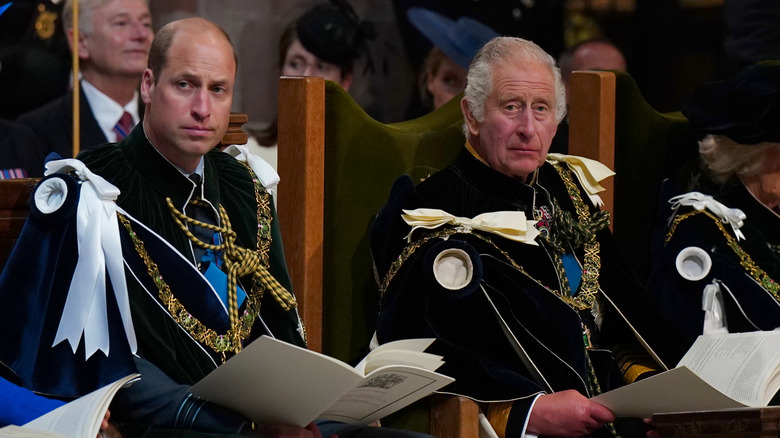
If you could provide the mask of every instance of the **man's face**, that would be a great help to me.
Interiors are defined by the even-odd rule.
[[[150,47],[153,37],[151,17],[147,4],[142,0],[114,0],[94,10],[91,18],[92,32],[81,37],[80,58],[89,61],[91,67],[104,76],[130,76],[139,77],[146,67]]]
[[[151,142],[168,160],[189,172],[194,171],[202,156],[216,146],[225,134],[229,121],[236,70],[232,49],[223,36],[213,31],[199,32],[184,30],[176,35],[167,53],[167,62],[156,78],[150,69],[144,71],[141,86],[141,96],[147,107],[144,119],[144,127]]]
[[[555,90],[553,74],[549,67],[537,64],[521,65],[513,63],[493,67],[492,77],[493,83],[492,91],[485,104],[484,121],[478,122],[473,116],[463,100],[462,107],[470,133],[469,139],[476,152],[494,169],[508,176],[525,179],[543,164],[557,128],[555,117]]]

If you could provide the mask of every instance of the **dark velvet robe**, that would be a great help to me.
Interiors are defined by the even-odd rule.
[[[66,341],[51,348],[77,259],[75,211],[78,204],[79,182],[67,175],[59,175],[67,181],[69,197],[56,214],[42,215],[32,206],[33,213],[29,219],[0,279],[0,328],[4,334],[0,341],[0,361],[7,366],[8,378],[38,392],[67,397],[79,396],[133,372],[141,372],[142,380],[118,393],[112,406],[112,418],[128,423],[152,424],[164,427],[189,428],[211,432],[237,432],[246,420],[215,405],[196,403],[188,395],[189,387],[222,363],[222,355],[194,339],[166,310],[144,262],[136,251],[133,239],[123,226],[119,225],[132,316],[138,343],[138,357],[132,357],[122,328],[110,283],[107,304],[111,349],[108,357],[99,351],[84,362],[83,341],[74,355]],[[191,243],[174,222],[165,201],[168,196],[180,211],[194,194],[195,185],[152,147],[139,124],[121,143],[104,145],[78,156],[93,172],[102,176],[121,190],[117,204],[136,220],[130,224],[175,297],[191,315],[220,335],[230,327],[227,312],[209,284],[197,270]],[[227,154],[214,149],[204,157],[203,197],[213,205],[224,207],[237,237],[236,245],[250,249],[257,248],[258,214],[254,180],[246,167]],[[296,309],[284,311],[269,292],[261,300],[260,312],[246,343],[265,333],[303,347],[305,343],[299,331],[299,320]],[[272,200],[269,199],[270,230],[269,271],[286,289],[291,290]],[[241,278],[244,290],[251,289],[251,279]]]
[[[116,203],[161,236],[195,265],[191,242],[174,222],[165,201],[167,196],[181,212],[194,194],[194,184],[158,153],[148,141],[139,124],[126,139],[116,145],[104,145],[94,150],[81,153],[79,157],[92,171],[104,177],[122,191]],[[139,295],[131,296],[133,315],[141,354],[178,382],[191,384],[199,380],[219,363],[219,356],[191,340],[188,334],[171,319],[145,291],[138,291]],[[223,205],[238,237],[237,244],[245,248],[256,248],[258,224],[254,184],[248,170],[232,157],[215,149],[204,157],[204,197],[215,206]],[[275,337],[299,345],[305,345],[297,330],[298,318],[295,310],[284,312],[269,293],[264,295],[261,307],[262,317]],[[282,285],[291,291],[277,220],[271,223],[273,239],[270,250],[270,272]],[[252,338],[263,333],[257,326]],[[245,286],[252,284],[244,281]]]
[[[436,337],[435,351],[444,355],[446,363],[439,371],[457,379],[443,390],[484,401],[514,400],[506,433],[511,437],[520,432],[535,394],[570,389],[593,396],[588,384],[588,359],[583,339],[583,323],[591,328],[594,348],[588,351],[602,390],[620,386],[622,382],[609,350],[618,345],[637,345],[640,338],[667,367],[673,367],[684,351],[675,341],[676,333],[663,322],[621,256],[617,254],[611,234],[605,229],[599,233],[601,269],[599,279],[603,325],[597,326],[588,311],[575,311],[556,294],[562,287],[550,250],[545,244],[534,246],[509,240],[493,234],[484,234],[492,243],[478,237],[479,232],[459,232],[445,239],[434,238],[424,243],[406,260],[390,282],[381,300],[377,331],[380,343],[402,338]],[[456,216],[472,218],[481,213],[499,211],[523,211],[530,221],[535,207],[552,204],[550,198],[555,198],[562,209],[574,212],[574,206],[558,172],[548,162],[540,168],[535,182],[529,185],[488,168],[464,149],[453,165],[427,179],[414,189],[408,178],[396,181],[388,203],[379,214],[372,231],[372,248],[378,281],[382,280],[407,244],[404,238],[411,228],[401,219],[401,209],[429,208],[440,209]],[[474,264],[474,274],[470,284],[457,291],[442,288],[432,276],[432,260],[448,247],[465,250]],[[582,248],[569,248],[582,264]],[[415,231],[413,242],[433,232]],[[588,206],[587,196],[579,189]],[[591,214],[598,210],[590,205]]]
[[[660,198],[658,225],[654,240],[654,268],[649,279],[648,287],[662,311],[686,336],[688,343],[692,344],[703,329],[702,294],[705,286],[717,280],[724,300],[724,307],[729,332],[739,332],[761,330],[772,330],[780,326],[780,303],[777,289],[759,282],[742,263],[746,263],[759,268],[767,275],[769,281],[776,283],[780,280],[780,217],[757,200],[736,177],[720,185],[713,183],[693,165],[695,169],[686,171],[682,189],[670,181],[665,181]],[[667,200],[677,195],[694,190],[709,195],[729,208],[737,208],[747,215],[741,230],[746,239],[737,241],[738,246],[750,257],[744,259],[730,246],[727,236],[736,238],[729,225],[724,225],[725,233],[718,225],[719,221],[702,214],[693,215],[681,221],[667,241],[670,219],[673,213]],[[678,253],[688,247],[697,247],[707,251],[712,261],[712,268],[703,279],[696,281],[685,280],[678,272],[675,263]],[[694,210],[690,207],[681,207],[675,214],[679,217]]]

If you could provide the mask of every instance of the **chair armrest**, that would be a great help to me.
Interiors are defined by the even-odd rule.
[[[431,400],[430,423],[430,434],[438,438],[448,438],[452,437],[465,438],[477,438],[479,435],[479,408],[477,402],[469,398],[458,396],[438,395],[434,395]]]

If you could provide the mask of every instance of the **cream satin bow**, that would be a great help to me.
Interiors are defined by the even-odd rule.
[[[577,176],[580,182],[594,205],[602,206],[603,202],[598,193],[605,190],[599,183],[609,177],[616,174],[605,165],[597,161],[583,157],[571,155],[555,154],[547,154],[547,159],[560,162],[565,162],[568,166]]]
[[[234,145],[230,145],[222,151],[227,153],[240,161],[245,162],[250,166],[266,190],[274,194],[276,187],[280,181],[280,177],[274,168],[262,158],[256,155],[252,154],[246,146]]]
[[[83,333],[86,360],[98,350],[102,350],[105,355],[109,355],[109,336],[106,303],[106,270],[109,274],[127,339],[133,353],[138,349],[130,311],[118,224],[116,200],[120,192],[117,188],[98,175],[91,172],[81,161],[74,159],[65,159],[46,163],[46,176],[56,173],[72,171],[81,179],[79,203],[77,209],[77,229],[78,261],[73,275],[57,332],[52,347],[67,339],[75,354]]]
[[[712,197],[699,192],[689,192],[672,198],[668,201],[672,206],[673,213],[669,220],[669,224],[675,215],[680,206],[689,206],[700,211],[706,209],[714,214],[725,224],[729,224],[738,240],[746,239],[740,229],[746,216],[742,210],[734,208],[729,208]]]
[[[442,210],[421,208],[414,210],[403,210],[402,218],[413,228],[405,238],[409,241],[413,232],[418,228],[433,229],[448,224],[459,226],[468,229],[473,229],[495,234],[508,239],[532,245],[538,245],[535,240],[539,233],[535,226],[535,221],[527,221],[524,212],[514,211],[505,211],[484,213],[477,216],[472,219],[454,216]]]

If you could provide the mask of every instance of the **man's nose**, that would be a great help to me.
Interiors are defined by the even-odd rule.
[[[536,120],[534,116],[532,108],[528,107],[523,109],[518,116],[516,120],[517,124],[516,129],[518,133],[528,137],[533,137],[536,133]]]
[[[211,101],[208,89],[200,89],[195,95],[193,99],[192,106],[192,113],[194,117],[198,120],[203,120],[210,116],[211,110]]]
[[[143,23],[139,21],[134,21],[131,26],[131,38],[135,40],[144,40],[151,39],[152,35],[152,31],[150,27],[147,26]]]

